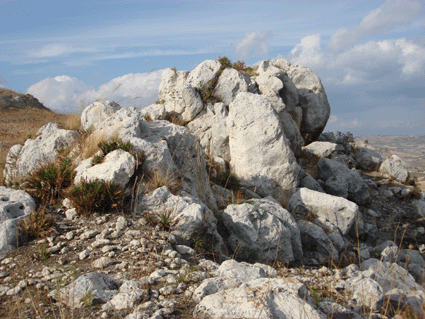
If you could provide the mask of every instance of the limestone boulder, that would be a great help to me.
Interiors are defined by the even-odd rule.
[[[75,131],[61,129],[59,125],[51,123],[49,123],[40,128],[35,139],[28,139],[22,147],[12,147],[12,148],[8,157],[11,160],[6,162],[5,167],[5,181],[7,185],[11,184],[13,179],[26,177],[28,174],[33,172],[42,165],[44,165],[54,161],[57,155],[59,150],[69,147],[77,142],[77,132]]]
[[[301,133],[306,144],[308,144],[313,141],[317,140],[326,125],[330,115],[330,107],[326,93],[319,77],[308,68],[304,66],[296,65],[292,65],[288,62],[283,61],[274,63],[280,63],[282,68],[287,74],[298,90],[299,96],[299,104],[303,111],[303,117],[301,129]]]
[[[407,180],[409,176],[409,172],[408,172],[406,163],[398,156],[396,155],[391,155],[391,156],[383,161],[379,169],[379,170],[383,176],[389,178],[393,178],[398,181],[398,182],[403,183]]]
[[[196,198],[184,193],[180,196],[173,195],[168,188],[164,186],[148,194],[142,196],[137,205],[137,211],[142,213],[148,211],[159,216],[166,214],[170,220],[170,226],[171,232],[176,238],[177,243],[184,245],[190,245],[190,241],[193,236],[202,236],[208,244],[213,245],[216,250],[216,253],[221,254],[228,252],[224,245],[222,237],[217,233],[217,221],[212,211],[204,204]]]
[[[230,105],[230,104],[240,92],[248,92],[248,85],[246,81],[244,76],[238,71],[232,68],[226,68],[222,73],[219,78],[217,85],[214,91],[215,96],[216,96],[226,105]]]
[[[319,176],[325,181],[326,185],[325,191],[333,195],[341,196],[355,202],[360,205],[364,205],[369,203],[371,199],[367,183],[362,178],[357,171],[352,171],[346,166],[336,161],[325,158],[321,158],[318,162],[317,165]]]
[[[228,115],[228,109],[222,102],[212,105],[208,104],[202,112],[192,121],[186,127],[193,132],[199,139],[205,153],[214,156],[219,157],[229,163],[230,161],[229,137],[226,125],[226,119]]]
[[[178,115],[184,123],[190,122],[192,120],[202,111],[203,107],[203,103],[200,96],[194,87],[185,84],[183,85],[177,86],[170,90],[164,99],[165,101],[164,105],[166,113],[174,113]]]
[[[305,188],[301,188],[292,196],[288,204],[288,210],[293,214],[312,214],[316,216],[320,219],[328,222],[336,226],[340,230],[343,235],[348,235],[350,231],[354,226],[359,214],[359,207],[354,203],[343,198],[315,191]]]
[[[302,251],[300,233],[296,223],[292,216],[278,203],[272,197],[264,199],[254,199],[244,204],[227,206],[222,215],[223,221],[230,234],[228,241],[230,246],[240,258],[253,259],[255,257],[262,261],[272,260],[275,258],[282,262],[289,262],[302,259]]]
[[[279,116],[284,132],[285,136],[288,140],[290,144],[291,149],[295,152],[296,152],[301,149],[304,144],[304,141],[302,137],[296,122],[295,122],[293,118],[290,114],[285,111],[282,111]]]
[[[315,141],[306,146],[305,145],[302,149],[306,152],[320,158],[327,158],[333,154],[344,151],[344,147],[342,145],[334,143],[329,142]]]
[[[121,108],[120,105],[112,101],[106,100],[102,101],[96,101],[88,106],[84,109],[81,115],[81,125],[82,129],[87,130],[94,128],[97,124],[103,121]]]
[[[193,313],[193,317],[224,318],[257,318],[261,319],[282,318],[299,318],[324,319],[327,317],[314,307],[306,298],[306,289],[304,285],[295,279],[277,279],[259,278],[261,279],[252,280],[237,288],[222,290],[216,293],[206,296],[202,300],[196,307]],[[258,303],[258,296],[262,296],[262,301],[260,307]]]
[[[193,70],[189,74],[185,82],[186,84],[196,88],[202,88],[209,84],[209,82],[213,80],[216,76],[221,66],[220,62],[212,60],[206,60],[201,63]]]
[[[27,193],[21,190],[17,190],[0,186],[0,258],[3,258],[11,252],[16,250],[17,239],[19,235],[18,230],[19,223],[32,212],[36,210],[36,205],[32,197]]]
[[[382,159],[381,155],[377,152],[371,149],[362,147],[359,147],[354,155],[354,159],[357,164],[357,168],[367,171],[377,171],[382,163]]]
[[[54,290],[48,295],[72,308],[80,308],[93,305],[105,303],[112,299],[116,295],[118,294],[118,288],[120,287],[120,283],[113,278],[97,272],[91,272],[77,278],[74,282],[59,290]]]
[[[243,184],[264,196],[270,195],[280,200],[285,197],[289,198],[299,183],[300,168],[290,148],[289,142],[285,136],[278,116],[269,101],[264,97],[250,93],[240,93],[229,107],[229,115],[226,120],[226,124],[229,135],[229,142],[232,171],[241,179]]]
[[[159,101],[162,103],[166,98],[170,91],[172,91],[175,87],[180,86],[184,84],[190,72],[186,71],[178,71],[174,69],[170,68],[167,68],[163,70],[162,75],[162,79],[160,84],[158,93]]]
[[[77,185],[83,180],[88,182],[96,180],[101,180],[107,182],[113,182],[118,185],[125,187],[134,173],[136,162],[133,156],[127,152],[120,149],[113,151],[106,155],[102,163],[95,165],[91,165],[92,158],[89,159],[81,163],[76,169],[76,174],[74,181]]]

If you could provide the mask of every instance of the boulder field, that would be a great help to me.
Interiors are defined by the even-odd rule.
[[[410,177],[404,161],[395,155],[385,159],[374,150],[356,146],[347,134],[322,133],[330,114],[330,106],[320,79],[308,68],[290,63],[283,58],[261,62],[251,77],[247,71],[223,66],[220,61],[206,60],[191,71],[164,70],[157,103],[141,109],[125,108],[112,101],[97,101],[85,108],[81,116],[81,128],[77,131],[65,130],[53,123],[43,126],[35,138],[10,148],[4,172],[6,187],[0,187],[0,300],[5,304],[16,302],[15,309],[53,319],[59,313],[96,318],[401,318],[406,314],[420,318],[424,316],[424,305],[425,199]],[[98,181],[114,183],[125,193],[123,209],[117,213],[112,210],[87,216],[82,214],[78,205],[68,198],[59,198],[54,206],[45,205],[13,185],[24,186],[28,174],[36,174],[40,166],[52,162],[67,151],[74,171],[72,183],[76,185]],[[26,242],[19,225],[37,209],[36,204],[42,205],[57,222],[46,238]],[[109,141],[121,146],[107,152],[104,146],[88,155],[83,144],[91,139],[93,144]]]

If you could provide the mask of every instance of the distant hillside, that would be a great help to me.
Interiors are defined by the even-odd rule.
[[[19,109],[32,108],[48,110],[43,104],[39,102],[37,98],[29,94],[24,94],[18,93],[12,90],[0,88],[0,110],[5,109]]]

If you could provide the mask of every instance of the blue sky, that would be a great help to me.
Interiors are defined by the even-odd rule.
[[[380,134],[410,134],[421,135],[425,133],[425,7],[423,2],[402,0],[372,1],[187,1],[183,0],[163,1],[104,0],[68,1],[8,1],[0,0],[0,85],[24,93],[31,93],[54,111],[69,112],[82,104],[86,105],[99,98],[115,99],[123,106],[129,105],[142,107],[154,102],[161,77],[161,70],[167,67],[175,67],[180,70],[191,70],[203,60],[226,56],[235,61],[241,59],[249,65],[265,59],[281,57],[310,68],[322,79],[332,110],[326,130],[352,131],[355,135]]]

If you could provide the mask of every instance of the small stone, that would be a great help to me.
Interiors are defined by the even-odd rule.
[[[74,237],[74,233],[75,232],[71,231],[67,233],[66,232],[65,238],[68,240],[72,240]]]
[[[98,233],[98,232],[94,230],[90,230],[88,231],[87,231],[80,235],[80,240],[90,239],[95,237]]]
[[[64,265],[68,262],[67,261],[65,257],[61,257],[58,259],[58,263],[62,265]]]
[[[65,211],[66,218],[69,220],[71,220],[75,219],[78,215],[78,213],[76,209],[74,208],[70,209],[69,209]]]
[[[107,267],[113,263],[113,260],[111,258],[107,257],[102,257],[92,262],[92,266],[95,268],[103,269],[103,268]]]
[[[126,228],[127,226],[127,221],[124,217],[120,216],[117,220],[116,225],[116,229],[118,230],[122,230]]]
[[[79,259],[82,260],[86,259],[90,254],[90,251],[89,250],[86,250],[82,251],[79,255]]]

